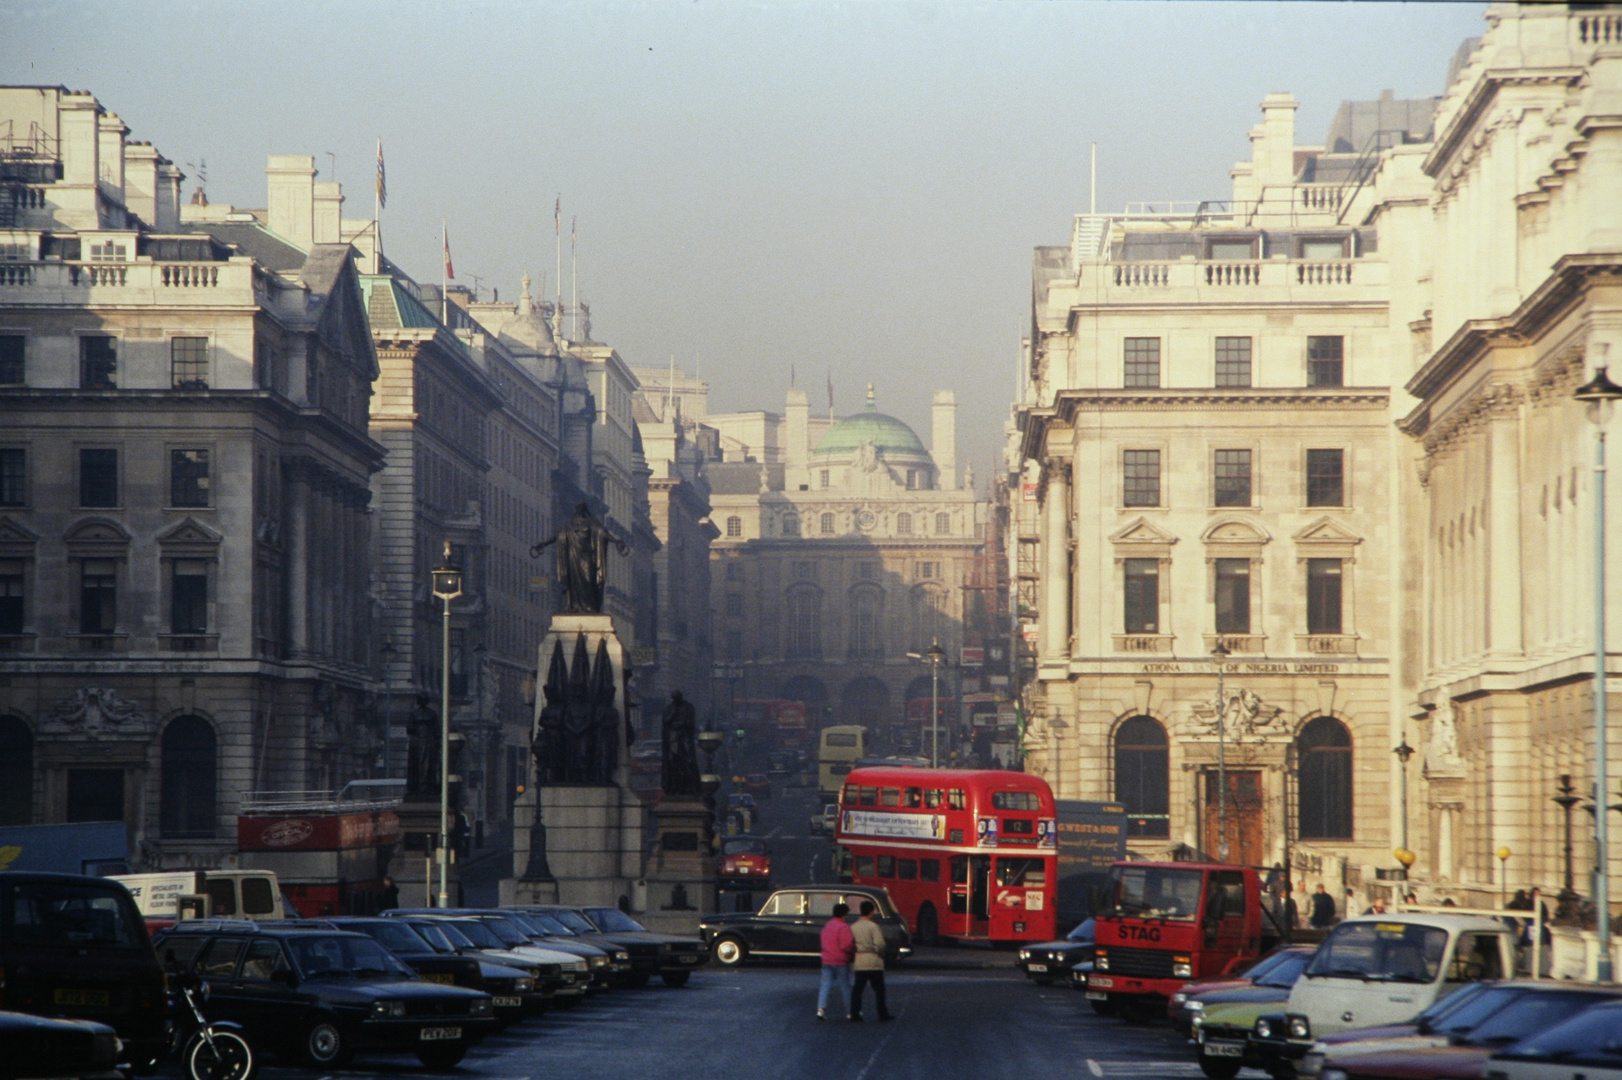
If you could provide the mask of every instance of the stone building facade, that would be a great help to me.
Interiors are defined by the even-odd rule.
[[[955,470],[955,399],[947,390],[935,394],[932,452],[902,421],[878,412],[871,386],[866,410],[826,425],[813,442],[807,394],[790,390],[782,416],[711,417],[735,459],[705,465],[717,537],[711,545],[711,601],[717,658],[743,677],[727,691],[736,697],[802,700],[821,719],[883,727],[904,722],[906,703],[930,696],[928,670],[907,654],[923,654],[936,638],[955,664],[965,640],[965,591],[981,546],[986,505],[976,498],[971,479],[961,484]],[[749,427],[758,427],[769,445],[783,448],[780,464],[747,443]],[[941,697],[956,698],[956,670],[945,671]]]
[[[157,866],[212,866],[235,847],[233,820],[244,792],[324,787],[366,768],[380,746],[373,691],[377,661],[371,623],[370,483],[385,453],[367,432],[367,408],[378,366],[353,253],[333,235],[300,249],[257,250],[183,227],[179,210],[179,172],[90,96],[50,87],[0,87],[0,129],[7,131],[3,201],[13,213],[0,230],[0,404],[0,488],[0,645],[7,655],[0,686],[0,788],[7,822],[122,820],[129,826],[134,862]]]

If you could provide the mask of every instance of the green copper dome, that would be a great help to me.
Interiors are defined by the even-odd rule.
[[[840,420],[827,430],[813,451],[813,457],[819,459],[852,457],[866,443],[871,442],[880,455],[887,458],[914,457],[929,459],[929,453],[912,429],[900,419],[878,412],[870,392],[865,411]]]

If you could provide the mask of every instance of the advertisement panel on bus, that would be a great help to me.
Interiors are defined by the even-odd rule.
[[[842,872],[853,884],[885,887],[919,939],[926,944],[942,937],[991,941],[1050,940],[1055,934],[1058,832],[1055,805],[1050,789],[1038,776],[998,770],[944,770],[923,768],[857,767],[848,774],[840,791],[836,838]]]

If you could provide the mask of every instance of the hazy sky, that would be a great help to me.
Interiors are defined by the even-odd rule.
[[[173,161],[207,160],[211,201],[263,207],[267,153],[314,153],[322,176],[344,182],[347,217],[370,216],[376,137],[384,139],[390,195],[383,228],[387,253],[421,281],[439,281],[440,219],[448,219],[457,280],[515,297],[523,271],[555,288],[553,198],[562,193],[564,234],[578,216],[580,295],[592,303],[594,333],[633,364],[700,366],[716,409],[780,408],[793,366],[819,409],[830,369],[840,414],[859,409],[863,384],[876,382],[880,407],[909,421],[927,441],[929,390],[958,392],[960,461],[971,456],[982,479],[998,448],[1029,296],[1031,248],[1068,242],[1071,214],[1086,209],[1088,144],[1098,142],[1100,210],[1119,209],[1126,200],[1224,198],[1264,94],[1285,89],[1299,97],[1298,141],[1319,142],[1340,100],[1437,95],[1459,41],[1482,32],[1481,4],[1225,3],[304,3],[0,3],[0,81],[86,88]]]

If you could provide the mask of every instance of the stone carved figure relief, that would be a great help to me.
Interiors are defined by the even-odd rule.
[[[594,660],[583,635],[577,635],[571,663],[565,664],[562,640],[555,643],[543,692],[545,700],[532,739],[532,752],[537,762],[537,783],[611,785],[620,759],[620,745],[624,736],[616,701],[616,677],[605,639],[599,642]]]
[[[1427,773],[1461,772],[1466,765],[1459,752],[1456,710],[1451,699],[1446,699],[1431,713],[1431,725],[1425,752],[1425,766]]]
[[[877,449],[873,440],[866,440],[858,449],[854,464],[859,471],[865,473],[872,473],[877,471],[879,467],[879,458]]]
[[[628,545],[610,534],[606,527],[593,517],[587,504],[583,502],[577,505],[574,515],[555,536],[534,545],[529,553],[533,559],[550,546],[556,545],[556,575],[563,587],[566,614],[597,614],[602,612],[607,573],[608,548],[613,545],[623,557],[629,555]]]
[[[1265,705],[1259,695],[1248,687],[1226,692],[1226,700],[1214,699],[1209,705],[1196,708],[1195,717],[1197,723],[1205,728],[1204,734],[1215,734],[1220,730],[1226,739],[1238,740],[1247,736],[1256,737],[1272,734],[1277,730],[1274,726],[1282,714],[1279,708]]]
[[[137,704],[124,698],[111,688],[86,687],[76,690],[70,697],[60,700],[53,710],[49,721],[55,725],[92,735],[129,730],[147,725],[147,717]]]

